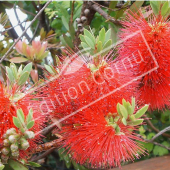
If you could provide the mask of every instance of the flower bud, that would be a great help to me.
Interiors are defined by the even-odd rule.
[[[3,134],[3,139],[7,139],[8,137],[8,135],[7,134]]]
[[[35,135],[33,131],[26,131],[24,134],[25,138],[28,139],[32,139],[36,136]]]
[[[1,159],[5,161],[8,160],[9,156],[2,154],[1,157]]]
[[[4,147],[5,146],[9,146],[10,144],[9,140],[8,139],[4,139],[3,142]]]
[[[88,19],[84,16],[82,16],[81,19],[82,22],[84,22]]]
[[[82,24],[81,23],[77,25],[79,27],[77,28],[82,28]]]
[[[8,155],[8,154],[10,151],[10,149],[6,147],[5,147],[3,148],[2,148],[1,152],[3,153],[1,154],[7,155]]]
[[[76,22],[79,23],[80,23],[81,19],[80,21],[80,18],[76,18]]]
[[[90,10],[89,9],[85,9],[84,12],[85,15],[87,16],[90,12]]]
[[[29,143],[26,139],[22,137],[20,140],[20,149],[24,150],[28,149],[29,145]]]
[[[8,138],[11,143],[16,143],[18,139],[19,135],[10,135],[9,138]]]
[[[12,129],[8,129],[6,132],[7,137],[8,136],[17,134],[16,133],[16,129],[14,128],[10,128]]]
[[[18,157],[19,155],[19,151],[14,151],[16,152],[12,152],[12,156],[14,157]]]
[[[11,144],[10,148],[12,152],[16,152],[18,149],[18,145],[16,144]]]

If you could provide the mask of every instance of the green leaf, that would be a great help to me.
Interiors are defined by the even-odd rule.
[[[106,43],[111,37],[111,29],[110,29],[106,32],[105,37],[105,42],[103,43]]]
[[[101,41],[103,45],[105,41],[105,29],[103,27],[99,33],[99,36],[98,41]]]
[[[102,54],[102,56],[106,55],[108,52],[109,51],[111,50],[112,46],[111,47],[112,43],[112,40],[111,39],[107,41],[103,47],[103,50],[105,50]]]
[[[32,69],[32,63],[30,63],[26,65],[23,70],[22,73],[27,72],[29,72],[30,73]]]
[[[84,48],[86,52],[87,50],[87,53],[90,49],[90,48],[86,43],[82,42],[81,43],[82,48],[83,46],[83,50]]]
[[[148,140],[152,139],[155,135],[156,134],[152,132],[148,134],[147,137]]]
[[[17,79],[17,69],[15,64],[14,63],[10,63],[10,69],[12,70],[15,80]]]
[[[41,165],[35,162],[33,162],[29,161],[28,163],[30,164],[27,164],[33,167],[41,167]]]
[[[62,18],[61,16],[62,22],[65,28],[69,31],[69,24],[67,23],[69,23],[67,19],[67,17],[66,19],[63,15]]]
[[[126,108],[129,115],[130,115],[134,112],[132,112],[132,107],[130,103],[128,101],[127,103],[127,107]]]
[[[28,59],[23,57],[14,57],[8,61],[11,61],[9,62],[18,63],[22,63],[28,61]]]
[[[23,112],[22,109],[18,109],[17,112],[17,116],[21,123],[24,125],[25,117]]]
[[[32,120],[33,116],[33,110],[32,107],[29,111],[29,112],[26,118],[26,122],[28,123]]]
[[[169,2],[168,1],[164,3],[161,9],[161,14],[162,16],[166,16],[167,13],[169,8]]]
[[[134,12],[138,11],[141,6],[143,5],[144,1],[136,1],[131,5],[130,9],[133,13]]]
[[[85,42],[84,36],[81,34],[79,35],[81,42]]]
[[[24,85],[29,77],[29,72],[24,72],[21,76],[18,81],[18,85],[20,86]]]
[[[15,170],[28,170],[28,168],[18,161],[10,159],[8,162],[9,165]]]
[[[84,29],[84,35],[91,39],[95,45],[95,39],[94,35],[91,34],[93,33],[91,33],[86,29]]]
[[[10,68],[6,66],[7,76],[10,81],[10,82],[14,82],[15,80],[13,72]]]
[[[146,105],[144,106],[139,110],[137,111],[135,115],[134,115],[136,119],[139,118],[144,115],[147,110],[149,106],[150,105]]]
[[[150,1],[150,4],[153,11],[155,15],[158,15],[160,10],[160,1]]]
[[[122,121],[122,122],[126,127],[127,123],[126,120],[123,116]]]
[[[84,38],[86,42],[89,46],[90,47],[93,49],[95,49],[95,44],[94,43],[89,37],[85,36],[84,37]]]
[[[119,108],[122,115],[126,120],[128,116],[128,115],[127,111],[125,107],[123,105],[119,104]]]
[[[156,145],[153,150],[153,153],[156,157],[156,155],[161,156],[168,154],[169,152],[167,149]]]
[[[69,37],[65,35],[63,37],[68,47],[69,46],[71,48],[73,48],[73,43],[71,37]]]
[[[149,152],[151,152],[153,150],[154,146],[154,144],[152,143],[141,142],[144,148]]]
[[[141,124],[144,120],[143,119],[139,119],[132,121],[126,123],[131,126],[136,126]]]
[[[130,114],[134,113],[135,107],[135,99],[136,98],[132,97],[132,113]]]
[[[45,64],[44,63],[45,68],[49,73],[54,74],[54,73],[50,66]]]
[[[22,66],[21,64],[18,70],[17,77],[21,75],[22,71]]]
[[[20,127],[22,126],[20,120],[16,117],[13,116],[13,121],[14,125],[18,128],[22,128]]]
[[[35,122],[34,121],[30,121],[27,125],[27,129],[31,129],[34,125]]]
[[[98,41],[97,46],[97,52],[101,52],[103,48],[102,47],[102,42],[100,41]]]
[[[5,167],[2,163],[0,166],[0,170],[3,170]]]

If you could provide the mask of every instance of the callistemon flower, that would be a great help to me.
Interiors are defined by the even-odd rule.
[[[13,121],[12,117],[16,115],[16,111],[14,106],[11,103],[9,99],[9,98],[6,97],[4,93],[3,87],[1,81],[0,84],[0,119],[1,117],[0,126],[0,147],[2,144],[3,139],[2,138],[4,133],[10,128],[14,127]]]
[[[80,111],[84,107],[88,107],[91,105],[95,105],[101,109],[106,114],[111,111],[115,113],[116,104],[121,101],[123,97],[126,99],[130,99],[135,89],[135,82],[130,85],[125,84],[134,79],[132,73],[127,70],[123,69],[122,64],[117,62],[104,59],[100,60],[99,64],[95,64],[94,60],[88,61],[89,62],[84,61],[81,57],[75,56],[74,60],[72,59],[69,64],[67,63],[60,68],[59,74],[51,77],[53,80],[46,85],[49,87],[44,88],[44,91],[49,94],[49,96],[51,99],[51,103],[54,107],[54,116],[58,117],[58,113],[62,114],[63,117],[72,113],[76,111]]]
[[[72,159],[74,159],[77,163],[84,164],[93,168],[109,168],[117,166],[121,167],[121,162],[129,161],[129,160],[133,161],[135,158],[139,158],[144,151],[142,147],[136,140],[140,140],[137,136],[134,131],[138,129],[139,125],[144,121],[140,118],[146,111],[149,105],[146,105],[139,110],[134,114],[135,102],[133,97],[132,101],[132,105],[128,102],[123,99],[123,106],[119,102],[117,105],[117,112],[104,114],[101,111],[100,106],[98,109],[94,106],[87,108],[83,111],[65,120],[64,120],[62,128],[60,132],[64,139],[63,147],[67,149],[69,154],[71,154]]]
[[[16,45],[15,47],[18,52],[19,53],[27,57],[29,60],[39,62],[46,57],[47,57],[48,53],[48,51],[45,51],[47,47],[47,42],[41,43],[41,41],[32,41],[32,46],[26,44],[26,42],[24,41],[19,40],[19,41]]]
[[[131,11],[131,14],[127,14],[127,18],[122,23],[124,28],[121,29],[120,38],[126,38],[127,36],[135,34],[135,35],[123,42],[120,47],[119,54],[119,59],[124,59],[128,56],[134,56],[135,53],[140,53],[141,59],[139,63],[136,66],[134,74],[137,76],[143,76],[140,80],[138,94],[139,92],[139,99],[142,104],[146,103],[150,104],[150,109],[163,109],[167,106],[170,106],[170,74],[170,39],[169,41],[170,33],[170,22],[161,16],[153,16],[147,20],[144,17],[140,11],[140,14],[133,14]],[[130,62],[134,62],[133,58]]]

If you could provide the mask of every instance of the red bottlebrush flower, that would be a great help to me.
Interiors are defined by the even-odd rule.
[[[0,125],[0,146],[2,143],[3,138],[2,140],[3,135],[9,128],[13,128],[14,126],[12,117],[16,115],[16,111],[14,106],[11,103],[9,99],[5,96],[3,88],[1,82],[0,83],[0,116],[1,120]]]
[[[87,108],[83,111],[78,113],[79,114],[74,115],[74,118],[68,118],[71,120],[66,120],[64,126],[62,127],[61,134],[65,140],[64,141],[63,147],[65,147],[72,156],[72,157],[77,163],[84,164],[93,168],[109,168],[117,166],[121,167],[121,162],[127,161],[131,160],[132,161],[136,158],[140,158],[139,154],[144,153],[143,147],[134,140],[140,140],[132,131],[136,129],[136,126],[126,125],[123,124],[118,114],[117,113],[111,114],[113,113],[109,113],[105,116],[99,107],[98,109],[93,107]]]
[[[136,83],[132,83],[132,84],[128,86],[125,84],[134,79],[130,71],[122,69],[123,67],[121,63],[114,61],[101,60],[97,66],[93,60],[89,62],[86,62],[78,56],[76,56],[75,60],[71,61],[68,67],[63,71],[59,77],[55,78],[47,84],[48,88],[44,88],[45,93],[49,93],[49,98],[51,98],[51,103],[54,107],[54,117],[58,117],[60,118],[68,115],[74,112],[80,111],[81,108],[88,107],[91,105],[95,105],[101,109],[105,113],[111,112],[115,112],[116,104],[122,100],[122,98],[129,99],[133,96],[133,91],[134,93]],[[117,64],[118,70],[116,69],[115,64]],[[65,65],[60,69],[61,71]],[[60,113],[60,115],[57,114]]]
[[[158,64],[158,68],[154,70],[150,71],[152,69],[157,67],[156,66],[155,62],[146,44],[141,36],[141,34],[137,34],[131,38],[128,39],[121,44],[119,52],[119,59],[123,59],[127,57],[132,55],[135,51],[139,51],[143,59],[143,61],[136,65],[136,69],[135,72],[136,76],[141,75],[149,70],[148,74],[144,75],[140,80],[138,94],[139,92],[139,97],[140,103],[144,104],[145,103],[150,104],[150,110],[159,109],[163,109],[167,106],[170,106],[170,100],[169,102],[170,94],[170,48],[169,49],[170,43],[169,39],[170,35],[170,22],[165,19],[161,16],[149,18],[147,22],[141,12],[140,15],[131,13],[132,14],[128,14],[126,20],[122,22],[124,26],[120,35],[122,39],[140,30],[145,38],[148,45],[154,56],[156,61]]]

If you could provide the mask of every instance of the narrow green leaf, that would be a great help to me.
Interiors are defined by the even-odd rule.
[[[141,6],[143,5],[144,1],[136,1],[131,5],[130,9],[133,13],[134,12],[138,11]]]
[[[15,80],[13,72],[10,68],[6,66],[7,76],[10,81],[10,82],[14,82]]]
[[[54,73],[50,66],[45,64],[44,63],[45,68],[49,73],[54,74]]]
[[[73,43],[71,37],[69,37],[65,35],[63,37],[68,47],[73,48]]]
[[[41,165],[35,162],[33,162],[29,161],[28,163],[30,164],[27,164],[33,167],[41,167]]]
[[[32,63],[30,63],[26,65],[23,70],[22,73],[27,72],[29,72],[30,73],[32,69]]]
[[[105,42],[103,43],[106,43],[111,37],[111,29],[110,29],[106,32],[105,37]]]
[[[27,125],[27,129],[31,129],[34,125],[35,122],[34,121],[30,121]]]
[[[19,77],[21,75],[22,71],[22,66],[21,64],[18,70],[17,77]]]
[[[26,121],[27,123],[31,121],[33,118],[33,110],[32,107],[29,111],[28,116],[27,114]]]
[[[81,34],[79,35],[81,42],[85,42],[84,36]]]
[[[105,41],[105,29],[103,27],[99,33],[99,36],[98,41],[101,41],[103,45]]]
[[[17,83],[20,87],[21,86],[24,85],[29,77],[29,71],[28,73],[27,71],[23,73],[19,79]]]
[[[103,48],[102,47],[102,42],[100,41],[98,41],[97,46],[97,52],[101,52]]]
[[[65,28],[69,31],[69,23],[68,25],[69,22],[66,17],[62,16],[62,18],[61,16],[62,22]]]
[[[150,1],[150,4],[153,11],[155,15],[158,15],[160,10],[160,1]]]
[[[86,29],[84,29],[84,35],[90,38],[93,42],[95,45],[95,38],[93,34],[91,33]]]
[[[112,44],[112,40],[110,39],[104,44],[103,49],[107,49],[107,51],[111,51],[109,50],[113,47],[111,46]]]
[[[13,116],[13,121],[14,125],[18,128],[22,128],[20,127],[22,126],[20,120],[16,117]]]
[[[12,70],[15,80],[17,79],[17,69],[15,64],[14,63],[10,63],[10,69]]]
[[[134,113],[135,107],[135,99],[136,98],[132,97],[132,113],[130,114]]]
[[[168,1],[164,3],[161,9],[161,14],[162,16],[166,16],[167,13],[169,8],[169,2]]]
[[[23,112],[22,109],[18,109],[17,112],[17,116],[21,123],[24,125],[25,117]]]
[[[15,170],[28,170],[28,168],[18,161],[10,159],[8,162],[9,165]]]
[[[84,38],[86,42],[89,46],[90,47],[93,49],[95,49],[95,44],[89,37],[85,36],[84,37]]]
[[[23,57],[14,57],[12,58],[8,61],[15,63],[22,63],[28,61],[28,59]]]
[[[119,104],[119,108],[122,115],[126,120],[128,116],[128,115],[127,111],[125,107],[123,105]]]
[[[118,103],[117,106],[117,110],[118,114],[122,117],[124,115],[121,114],[120,107],[119,108],[120,103]]]
[[[136,126],[141,124],[144,120],[143,119],[139,119],[132,121],[126,123],[131,126]]]
[[[127,123],[126,120],[123,116],[122,121],[122,122],[126,127]]]
[[[135,115],[134,115],[136,119],[139,118],[144,115],[147,110],[149,106],[150,105],[146,105],[144,106],[139,110],[137,111]]]

